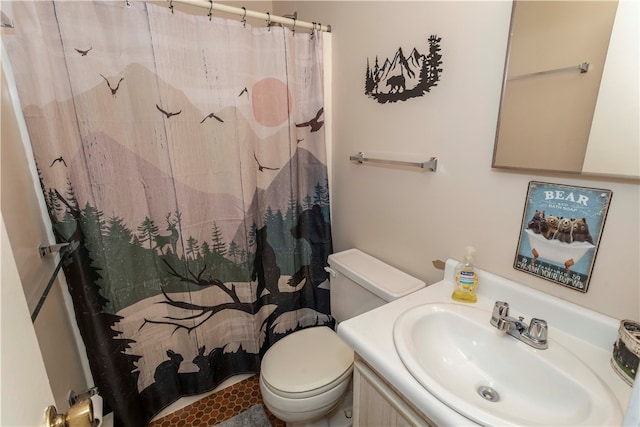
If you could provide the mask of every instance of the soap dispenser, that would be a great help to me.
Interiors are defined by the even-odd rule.
[[[469,303],[473,303],[477,302],[476,290],[478,283],[478,272],[473,263],[473,257],[476,249],[468,245],[465,249],[464,261],[458,264],[455,269],[455,288],[452,294],[452,299],[463,302]]]

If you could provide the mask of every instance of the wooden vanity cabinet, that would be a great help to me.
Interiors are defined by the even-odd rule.
[[[353,427],[369,427],[382,426],[386,427],[405,426],[413,426],[422,427],[431,426],[435,427],[435,424],[408,402],[387,382],[360,357],[356,355],[354,366],[353,395]]]

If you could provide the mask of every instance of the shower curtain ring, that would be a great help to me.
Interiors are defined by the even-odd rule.
[[[209,21],[213,20],[212,19],[213,0],[209,0],[210,4],[210,8],[208,13]]]
[[[310,36],[310,39],[314,40],[315,33],[316,23],[314,22],[312,22],[312,28]]]
[[[169,9],[170,9],[172,14],[174,13],[173,4],[173,0],[170,0],[170,2]]]
[[[268,19],[267,22],[268,31],[272,30],[271,29],[271,17],[269,12],[267,12]]]
[[[242,7],[242,8],[244,12],[243,16],[241,20],[242,24],[243,22],[243,27],[246,27],[246,19],[247,11],[246,7]]]
[[[296,17],[293,18],[293,23],[292,32],[295,37],[296,23]]]

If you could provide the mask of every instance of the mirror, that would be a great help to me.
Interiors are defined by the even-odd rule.
[[[509,42],[492,167],[501,168],[603,175],[627,178],[640,178],[639,92],[638,76],[639,36],[637,18],[640,8],[637,1],[536,1],[514,0]]]

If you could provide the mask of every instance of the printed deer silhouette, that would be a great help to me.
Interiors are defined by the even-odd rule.
[[[160,235],[154,236],[155,246],[153,249],[159,249],[162,255],[165,254],[163,250],[165,246],[170,244],[173,250],[174,255],[176,252],[176,248],[179,237],[179,233],[176,227],[179,222],[181,214],[176,214],[176,220],[171,222],[171,212],[165,218],[167,222],[168,226],[166,230],[172,233],[169,235]]]

